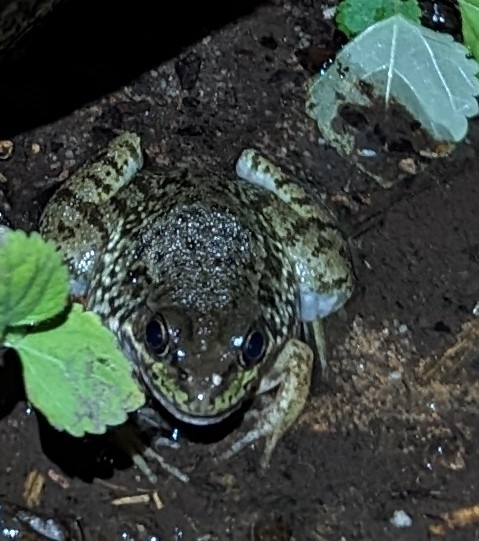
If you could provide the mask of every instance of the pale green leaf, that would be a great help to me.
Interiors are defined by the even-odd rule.
[[[45,242],[38,233],[27,234],[21,231],[10,231],[5,234],[4,240],[0,246],[0,333],[3,333],[6,327],[37,324],[56,315],[64,309],[66,305],[68,292],[67,269],[63,264],[61,256],[56,250],[53,244]]]
[[[371,106],[374,100],[375,106],[383,104],[385,113],[391,100],[403,105],[407,110],[436,141],[458,142],[466,135],[468,127],[467,119],[478,114],[479,109],[476,97],[479,93],[479,82],[475,75],[479,68],[478,63],[468,57],[468,50],[447,34],[435,32],[411,22],[398,14],[370,27],[345,46],[325,75],[315,77],[309,86],[308,113],[316,120],[325,139],[338,149],[342,148],[346,154],[354,152],[354,133],[336,133],[333,122],[341,105]]]
[[[25,334],[7,333],[6,345],[15,349],[21,358],[27,395],[32,404],[40,410],[54,427],[64,430],[77,437],[89,433],[104,433],[107,427],[124,423],[128,413],[137,409],[143,405],[144,397],[132,375],[132,365],[117,347],[115,336],[102,325],[100,319],[92,312],[84,311],[80,305],[73,306],[65,322],[54,328]]]

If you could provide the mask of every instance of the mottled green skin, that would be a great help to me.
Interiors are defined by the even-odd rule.
[[[142,162],[139,138],[133,134],[124,134],[71,177],[56,193],[43,214],[40,228],[43,235],[53,240],[63,251],[70,270],[72,291],[77,295],[86,295],[88,307],[98,313],[106,324],[117,336],[122,347],[134,364],[140,378],[159,402],[178,419],[198,425],[219,422],[255,394],[279,387],[278,395],[259,424],[234,451],[261,436],[269,436],[270,453],[277,440],[299,415],[307,397],[312,366],[312,350],[294,337],[301,335],[300,289],[308,288],[338,297],[334,310],[346,301],[352,290],[351,270],[345,244],[328,211],[310,203],[303,190],[290,182],[271,164],[253,153],[248,164],[276,182],[274,188],[265,189],[245,180],[223,177],[212,171],[190,171],[186,169],[160,174],[141,171]],[[268,337],[268,348],[262,360],[250,369],[242,365],[239,344],[251,329],[258,329]],[[170,343],[167,351],[158,356],[145,344],[145,324],[159,314],[169,327]],[[322,344],[313,344],[314,349],[322,350]]]

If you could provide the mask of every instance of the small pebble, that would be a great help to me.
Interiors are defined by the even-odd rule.
[[[0,158],[1,160],[5,160],[9,159],[12,155],[13,154],[14,146],[13,141],[9,140],[0,140]]]
[[[395,510],[392,517],[391,516],[390,522],[394,527],[401,528],[406,528],[411,527],[412,523],[412,518],[403,510]]]
[[[402,375],[401,371],[397,370],[392,372],[391,372],[388,377],[389,381],[398,381],[402,379]]]

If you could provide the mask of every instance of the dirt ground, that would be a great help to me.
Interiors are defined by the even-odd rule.
[[[178,2],[173,13],[160,20],[146,0],[135,2],[135,13],[123,2],[87,0],[62,6],[0,66],[1,139],[14,141],[12,156],[0,162],[0,177],[8,216],[17,228],[35,229],[41,208],[55,187],[88,156],[122,130],[133,130],[141,134],[149,168],[166,170],[178,163],[207,163],[231,175],[236,157],[244,147],[253,146],[326,196],[350,239],[357,277],[356,293],[346,308],[347,317],[331,316],[327,326],[330,368],[324,378],[316,369],[307,409],[274,452],[271,467],[263,477],[258,472],[259,447],[246,450],[227,463],[215,464],[212,458],[224,442],[204,444],[181,440],[180,450],[167,450],[165,457],[192,476],[187,486],[158,470],[159,482],[154,487],[103,438],[77,440],[55,433],[21,400],[16,361],[7,358],[1,371],[0,470],[0,539],[27,539],[207,541],[275,541],[426,540],[437,534],[450,541],[479,539],[479,526],[460,524],[450,513],[479,503],[478,342],[474,308],[479,299],[479,241],[473,236],[479,229],[479,121],[472,122],[468,137],[449,158],[432,161],[424,172],[399,180],[389,191],[378,186],[319,141],[315,124],[304,114],[305,81],[322,60],[324,49],[334,51],[341,41],[323,15],[323,3],[312,0],[233,3],[222,13],[207,2]],[[29,520],[37,515],[54,519],[61,533],[49,538],[27,533]],[[404,512],[412,522],[402,529],[390,522],[395,513]]]

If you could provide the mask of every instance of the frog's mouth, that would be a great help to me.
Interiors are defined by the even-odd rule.
[[[192,396],[179,388],[173,389],[176,382],[163,379],[152,382],[150,374],[140,367],[140,372],[143,382],[150,392],[153,399],[157,401],[169,414],[179,421],[196,426],[207,426],[220,423],[240,409],[249,393],[249,385],[242,385],[239,393],[230,392],[221,394],[215,397],[211,392],[197,392]]]
[[[192,403],[190,405],[192,409],[185,410],[181,409],[174,403],[173,403],[159,393],[154,393],[155,398],[164,409],[179,421],[196,426],[208,426],[220,423],[229,417],[233,413],[238,410],[241,405],[241,402],[236,405],[233,408],[214,414],[207,412],[201,414],[201,409],[197,414],[198,408]]]

